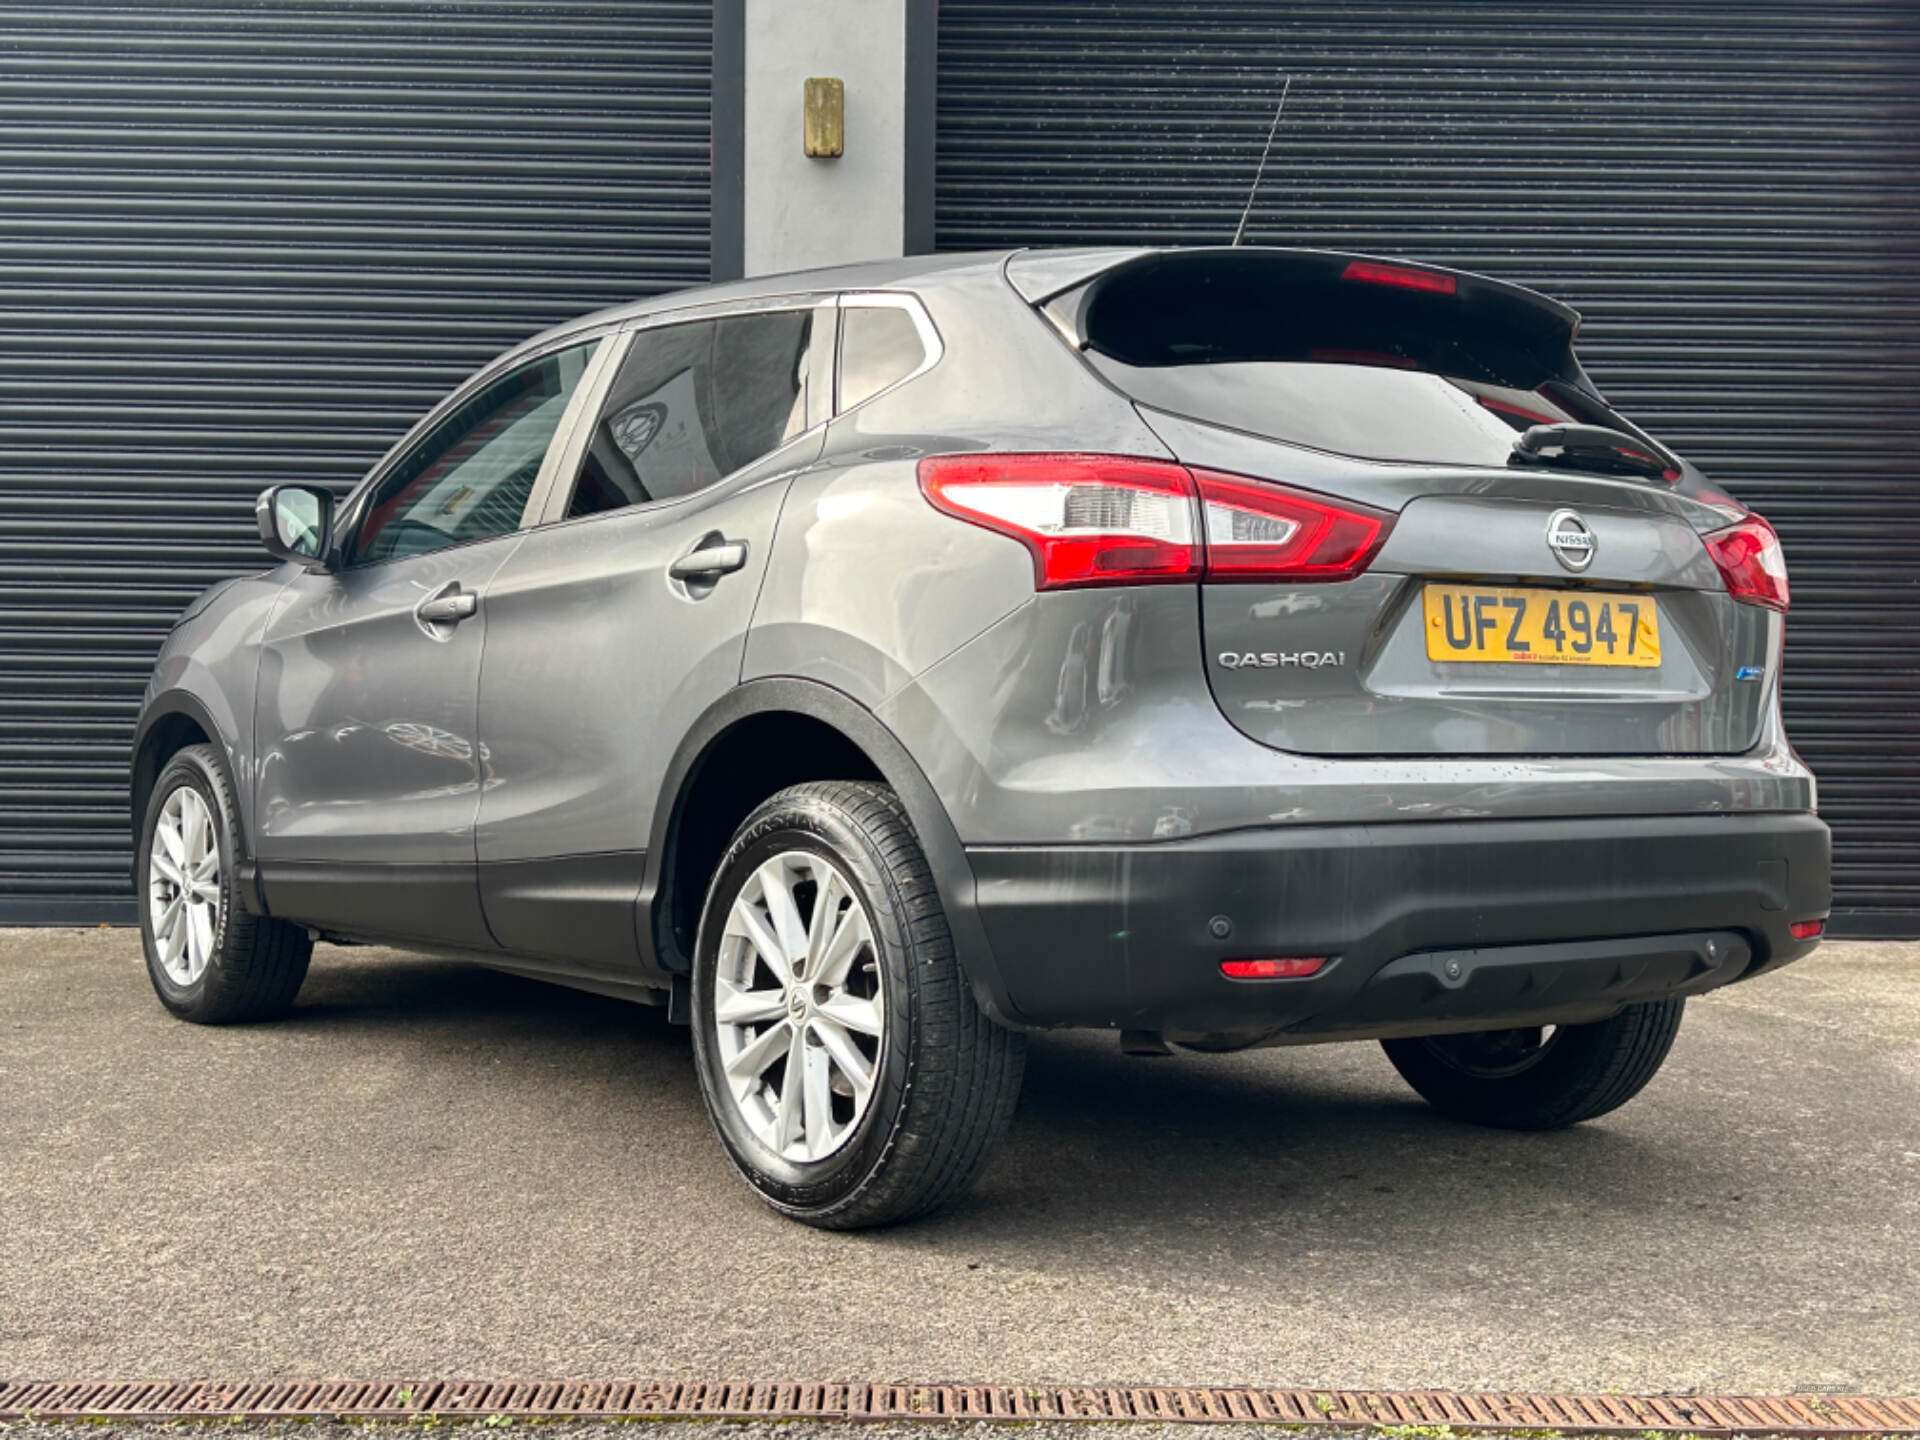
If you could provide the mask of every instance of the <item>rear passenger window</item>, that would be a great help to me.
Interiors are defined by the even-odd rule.
[[[648,329],[636,335],[596,424],[567,513],[568,518],[680,497],[696,492],[780,447],[806,429],[806,378],[813,321],[811,309],[750,314]]]
[[[854,306],[842,309],[839,376],[839,409],[846,410],[912,374],[924,361],[927,353],[912,315],[900,306]]]

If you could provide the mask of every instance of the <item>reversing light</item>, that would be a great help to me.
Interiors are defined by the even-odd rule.
[[[1193,482],[1185,467],[1160,461],[1086,454],[988,454],[927,457],[917,467],[922,490],[935,508],[1022,541],[1034,556],[1036,589],[1191,579],[1199,573],[1200,555],[1194,532]]]
[[[1228,978],[1246,980],[1304,978],[1319,972],[1326,963],[1325,957],[1285,957],[1279,958],[1232,960],[1220,962],[1221,972]]]
[[[1368,507],[1339,503],[1275,485],[1205,472],[1194,472],[1203,510],[1206,573],[1209,579],[1320,581],[1348,580],[1364,571],[1384,542],[1392,516]]]
[[[1822,935],[1827,920],[1823,917],[1814,919],[1790,923],[1790,933],[1795,940],[1805,940],[1817,938]]]
[[[1431,293],[1451,295],[1457,292],[1456,276],[1400,265],[1358,260],[1348,263],[1342,275],[1343,280],[1392,286]]]
[[[1764,519],[1751,513],[1737,523],[1702,536],[1704,544],[1722,575],[1729,593],[1734,600],[1786,613],[1790,599],[1787,572],[1777,534]]]

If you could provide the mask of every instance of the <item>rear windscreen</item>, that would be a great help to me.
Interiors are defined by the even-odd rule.
[[[1217,252],[1138,261],[1091,283],[1079,302],[1086,357],[1116,388],[1143,405],[1273,439],[1370,459],[1504,466],[1517,434],[1537,424],[1581,423],[1638,432],[1576,384],[1581,376],[1571,352],[1572,316],[1534,297],[1447,274],[1329,255]]]

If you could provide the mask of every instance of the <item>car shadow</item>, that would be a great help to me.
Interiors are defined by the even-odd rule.
[[[898,1245],[995,1247],[999,1234],[1018,1233],[1026,1253],[1082,1247],[1091,1230],[1137,1257],[1137,1268],[1253,1260],[1267,1247],[1275,1258],[1306,1252],[1350,1257],[1398,1246],[1419,1265],[1477,1269],[1495,1252],[1489,1237],[1578,1233],[1583,1226],[1655,1226],[1682,1209],[1720,1202],[1742,1177],[1696,1147],[1649,1138],[1645,1128],[1605,1120],[1549,1134],[1505,1132],[1448,1120],[1415,1096],[1372,1042],[1142,1060],[1120,1054],[1112,1037],[1083,1033],[1040,1036],[1032,1046],[1022,1102],[1011,1133],[975,1195],[918,1226],[889,1233]]]
[[[981,1184],[943,1211],[913,1225],[842,1238],[849,1243],[1027,1252],[1040,1245],[1070,1253],[1090,1236],[1134,1237],[1168,1263],[1223,1235],[1340,1252],[1416,1237],[1428,1259],[1473,1264],[1490,1230],[1603,1219],[1646,1221],[1722,1193],[1732,1180],[1708,1153],[1605,1121],[1545,1135],[1502,1132],[1447,1121],[1417,1100],[1371,1043],[1148,1059],[1122,1056],[1111,1033],[1079,1032],[1034,1036],[1020,1108]],[[665,1012],[460,963],[347,950],[316,966],[298,1009],[280,1025],[311,1038],[430,1048],[434,1065],[487,1065],[494,1084],[506,1081],[535,1122],[573,1123],[575,1083],[553,1074],[557,1063],[595,1091],[596,1123],[609,1127],[695,1127],[708,1144],[687,1028],[668,1024]],[[714,1164],[715,1204],[736,1220],[759,1207]],[[524,1067],[528,1084],[512,1087],[512,1068]]]
[[[665,1031],[665,1009],[615,999],[462,961],[358,946],[327,946],[320,949],[293,1012],[274,1024],[293,1027],[410,1028],[424,1021],[450,1023],[459,1020],[505,1021],[535,1031],[572,1034],[577,1025],[594,1032],[631,1030],[634,1019],[658,1020]]]

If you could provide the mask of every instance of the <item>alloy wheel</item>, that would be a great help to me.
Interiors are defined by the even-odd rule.
[[[868,912],[841,871],[824,856],[790,849],[758,865],[732,903],[720,944],[712,1014],[728,1095],[754,1137],[788,1162],[811,1163],[826,1159],[849,1141],[869,1109],[885,1037],[884,986]]]
[[[185,987],[197,982],[210,963],[219,931],[223,890],[215,816],[204,797],[191,785],[179,785],[165,798],[157,819],[149,856],[148,897],[152,935],[162,969],[175,984]]]
[[[1451,1069],[1475,1079],[1499,1079],[1521,1074],[1539,1064],[1553,1048],[1562,1028],[1550,1025],[1434,1037],[1425,1040],[1426,1047]]]

